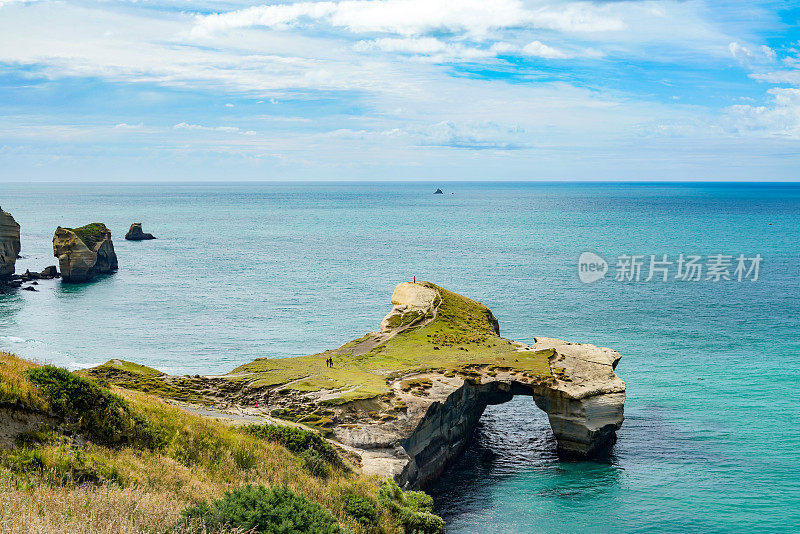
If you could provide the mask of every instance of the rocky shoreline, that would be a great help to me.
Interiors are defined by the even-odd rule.
[[[598,458],[608,454],[624,418],[625,384],[613,371],[622,356],[611,349],[541,337],[530,345],[500,338],[498,321],[486,306],[427,282],[399,284],[392,297],[392,310],[382,322],[380,331],[368,334],[337,349],[306,357],[278,359],[259,359],[220,376],[175,377],[143,366],[117,360],[84,372],[125,388],[143,391],[220,414],[247,412],[250,416],[275,418],[318,430],[359,462],[365,474],[391,477],[403,488],[424,488],[461,454],[486,406],[506,402],[517,395],[531,396],[534,405],[546,412],[561,456],[565,458]]]

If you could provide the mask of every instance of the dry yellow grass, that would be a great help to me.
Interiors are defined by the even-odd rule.
[[[70,487],[54,486],[43,484],[23,484],[4,477],[0,482],[0,532],[42,534],[84,533],[89,534],[134,533],[203,532],[199,526],[186,524],[176,513],[176,507],[180,505],[169,491],[151,492],[135,487],[123,488],[112,486],[85,485]]]
[[[399,528],[389,510],[380,509],[377,524],[367,527],[360,525],[345,513],[343,498],[349,493],[376,500],[380,479],[363,476],[356,471],[345,472],[333,469],[327,479],[314,476],[304,469],[301,459],[283,447],[214,420],[190,413],[145,394],[114,388],[113,392],[125,398],[134,412],[144,417],[167,435],[166,446],[152,450],[136,447],[111,448],[87,442],[81,443],[52,430],[31,443],[0,452],[0,532],[76,532],[126,533],[131,532],[203,532],[197,525],[186,524],[180,511],[201,501],[221,498],[226,491],[250,484],[261,484],[268,487],[285,486],[326,508],[349,530],[356,533],[381,533],[398,532]],[[16,404],[43,405],[34,385],[27,380],[24,371],[34,365],[6,354],[0,354],[0,388],[9,395],[6,402],[12,402],[16,395]]]
[[[22,402],[31,407],[37,409],[42,409],[46,408],[46,404],[34,392],[33,386],[30,381],[24,373],[25,370],[36,367],[36,364],[19,358],[11,354],[0,352],[0,402],[7,402],[11,403]]]

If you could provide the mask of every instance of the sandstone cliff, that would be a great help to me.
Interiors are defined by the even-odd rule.
[[[111,237],[111,233],[103,223],[93,223],[82,227],[73,229],[58,227],[53,238],[53,244],[54,256],[58,258],[63,282],[82,282],[90,280],[97,274],[109,273],[118,269],[118,263]]]
[[[6,279],[15,273],[15,263],[21,249],[20,242],[20,226],[10,214],[0,209],[0,279]]]
[[[516,395],[532,396],[531,408],[546,411],[561,455],[569,457],[588,458],[605,455],[616,440],[616,431],[623,422],[625,383],[613,372],[621,355],[610,349],[540,337],[531,345],[500,338],[497,320],[486,306],[430,283],[400,283],[392,296],[392,310],[381,324],[381,331],[370,333],[335,350],[301,358],[259,359],[218,377],[197,377],[192,380],[160,374],[120,379],[107,364],[89,372],[125,387],[159,392],[173,399],[185,399],[192,392],[205,391],[203,402],[207,405],[227,406],[233,402],[237,419],[242,413],[283,419],[318,429],[359,459],[365,473],[391,477],[406,488],[424,487],[461,453],[487,405],[506,402]]]

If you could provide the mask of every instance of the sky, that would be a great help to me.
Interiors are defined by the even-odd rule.
[[[71,181],[446,180],[724,180],[793,181],[800,178],[800,1],[729,1],[383,0],[339,0],[256,3],[236,0],[0,0],[0,182]]]

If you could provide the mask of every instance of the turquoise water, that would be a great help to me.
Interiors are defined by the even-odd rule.
[[[629,386],[625,422],[609,462],[559,463],[545,421],[528,398],[487,409],[472,446],[432,491],[451,532],[794,532],[800,530],[800,227],[800,186],[705,184],[447,184],[444,195],[431,195],[437,184],[375,184],[1,185],[0,206],[14,215],[23,228],[21,271],[54,264],[50,242],[55,227],[104,221],[113,231],[121,271],[81,286],[42,281],[37,292],[0,295],[0,349],[74,368],[95,365],[113,357],[138,361],[174,373],[217,373],[256,358],[307,354],[336,346],[378,326],[395,283],[417,276],[480,300],[494,309],[504,336],[525,341],[543,335],[613,347],[624,355],[617,371]],[[590,249],[611,262],[620,254],[760,254],[764,258],[758,282],[618,282],[608,279],[586,286],[577,279],[577,256]],[[129,243],[121,239],[130,222],[140,222],[158,241]]]

